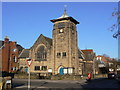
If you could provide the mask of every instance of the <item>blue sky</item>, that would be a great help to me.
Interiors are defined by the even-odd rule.
[[[42,34],[48,37],[52,38],[52,35],[53,23],[49,21],[52,19],[55,19],[59,17],[63,14],[64,9],[64,5],[67,5],[67,14],[75,19],[81,23],[77,25],[78,37],[78,45],[80,49],[93,49],[96,53],[98,55],[106,54],[110,56],[111,57],[117,58],[118,54],[118,47],[117,40],[112,37],[112,36],[114,32],[112,32],[107,29],[111,27],[111,25],[115,23],[115,18],[112,17],[112,13],[117,6],[117,2],[55,2],[20,2],[16,3],[12,2],[3,2],[2,5],[3,5],[2,10],[2,41],[6,35],[10,38],[11,41],[17,41],[17,43],[21,45],[25,48],[30,48],[34,43],[36,41],[40,34]]]

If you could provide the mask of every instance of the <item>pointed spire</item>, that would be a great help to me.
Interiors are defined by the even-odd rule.
[[[67,10],[66,9],[67,5],[64,5],[64,14],[60,17],[58,18],[64,18],[69,17],[66,12]]]

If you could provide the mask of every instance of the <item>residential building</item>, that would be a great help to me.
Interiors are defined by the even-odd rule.
[[[99,60],[98,68],[99,66],[99,73],[106,73],[111,72],[115,72],[116,65],[117,61],[116,63],[115,59],[109,57],[104,55],[98,55],[96,59],[97,59],[98,62]]]
[[[82,62],[83,63],[84,63],[83,67],[84,65],[84,70],[83,68],[84,72],[83,74],[91,73],[96,74],[98,74],[98,68],[96,64],[96,55],[94,51],[92,50],[94,49],[86,49],[84,50],[80,50],[83,52],[84,58]]]
[[[23,48],[22,47],[21,45],[17,44],[17,42],[13,41],[9,41],[9,38],[6,36],[4,39],[4,41],[0,41],[1,45],[0,43],[0,53],[1,51],[0,55],[1,57],[0,61],[2,65],[0,66],[2,66],[1,69],[3,71],[9,72],[13,72],[17,71],[18,67],[18,56],[21,52]]]
[[[19,60],[18,63],[19,67],[19,71],[24,72],[28,72],[28,65],[27,60],[29,57],[29,49],[23,49],[19,56]]]

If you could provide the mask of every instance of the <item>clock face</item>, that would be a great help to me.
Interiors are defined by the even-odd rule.
[[[63,29],[61,29],[60,28],[59,33],[63,33]]]

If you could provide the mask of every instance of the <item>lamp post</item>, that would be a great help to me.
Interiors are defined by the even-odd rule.
[[[118,39],[118,60],[116,61],[120,62],[120,7],[119,9],[120,5],[120,0],[118,3],[118,7],[117,18],[117,22],[118,28],[117,33],[114,34],[113,37]]]
[[[95,62],[96,58],[94,54],[93,59],[93,79],[95,76]]]
[[[118,10],[115,14],[116,17],[117,15],[117,24],[118,28],[117,33],[114,34],[113,37],[118,39],[118,55],[117,64],[115,65],[116,67],[114,68],[118,69],[116,70],[118,74],[118,72],[120,73],[120,71],[119,71],[118,70],[120,70],[120,69],[120,68],[117,68],[120,67],[120,8],[119,9],[120,5],[120,0],[118,3]],[[114,16],[114,15],[113,14],[113,16]]]

